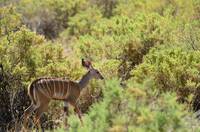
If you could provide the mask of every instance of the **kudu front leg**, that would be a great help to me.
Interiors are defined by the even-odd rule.
[[[63,108],[64,112],[64,115],[67,116],[69,115],[68,104],[68,102],[66,101],[64,101],[64,110]]]
[[[82,114],[80,110],[77,105],[74,105],[74,111],[77,113],[82,125],[83,125],[82,117],[81,116]]]
[[[69,102],[74,108],[74,112],[77,113],[78,116],[82,125],[83,125],[82,117],[81,116],[81,112],[77,105],[76,101],[72,101],[74,102]]]

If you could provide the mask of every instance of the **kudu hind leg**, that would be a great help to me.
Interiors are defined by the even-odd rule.
[[[27,120],[28,118],[33,112],[36,108],[36,106],[32,103],[25,111],[23,116],[24,116],[23,126],[26,128],[27,128]]]
[[[38,129],[42,127],[41,126],[40,118],[44,111],[45,112],[46,112],[48,108],[48,103],[44,105],[42,105],[35,110],[34,123],[36,125],[36,129],[37,127]]]

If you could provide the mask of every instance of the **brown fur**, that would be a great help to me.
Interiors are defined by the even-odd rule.
[[[43,112],[47,112],[48,108],[48,105],[51,100],[52,99],[67,101],[69,103],[75,108],[75,112],[77,112],[79,117],[82,123],[81,116],[80,116],[81,114],[79,108],[77,106],[77,101],[80,95],[81,90],[77,82],[70,81],[68,82],[70,87],[71,87],[69,92],[69,96],[68,94],[67,98],[61,99],[57,98],[49,98],[45,96],[44,95],[43,93],[39,91],[39,87],[37,87],[37,82],[43,79],[53,79],[51,78],[40,78],[35,80],[29,85],[28,92],[30,99],[31,97],[32,105],[28,107],[25,111],[25,114],[24,125],[26,129],[27,119],[34,110],[36,111],[35,113],[35,117],[34,121],[37,126],[38,127],[39,127],[38,125],[40,124],[39,119],[41,115]],[[33,94],[34,90],[36,90],[36,99]]]
[[[36,102],[33,97],[33,87],[34,89],[33,85],[38,81],[42,79],[40,78],[35,80],[29,85],[28,90],[28,94],[31,99],[32,103],[36,104]]]

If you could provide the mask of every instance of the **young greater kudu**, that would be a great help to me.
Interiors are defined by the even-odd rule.
[[[80,120],[82,123],[81,114],[81,113],[77,105],[77,101],[83,88],[85,88],[91,79],[95,78],[96,79],[104,79],[100,72],[98,70],[94,69],[90,61],[86,61],[82,58],[82,66],[86,68],[87,68],[88,71],[82,78],[79,82],[72,81],[64,78],[51,78],[53,77],[47,78],[41,78],[37,79],[31,83],[28,89],[28,94],[32,102],[30,106],[25,110],[24,115],[24,125],[26,129],[27,119],[34,110],[35,112],[35,116],[34,121],[37,126],[38,127],[41,114],[47,111],[49,102],[53,99],[60,100],[64,101],[65,105],[64,110],[67,111],[67,103],[71,104],[74,108],[75,112],[77,113]]]

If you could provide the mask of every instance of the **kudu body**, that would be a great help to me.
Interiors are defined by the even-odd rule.
[[[65,104],[64,111],[68,113],[66,104],[70,104],[74,107],[74,111],[77,113],[80,120],[82,123],[81,114],[81,113],[77,105],[77,101],[80,95],[81,90],[88,84],[89,80],[94,79],[92,78],[99,79],[103,79],[103,77],[98,70],[94,69],[92,66],[90,61],[86,61],[82,59],[82,66],[87,68],[89,70],[88,71],[82,78],[79,82],[71,81],[67,79],[63,78],[51,78],[53,77],[47,78],[39,78],[32,82],[28,89],[28,93],[30,98],[32,102],[30,106],[25,110],[24,115],[24,125],[26,129],[27,119],[34,110],[35,112],[35,116],[34,121],[37,126],[37,128],[40,123],[40,117],[42,113],[47,111],[49,102],[53,99],[60,100],[64,101]]]

